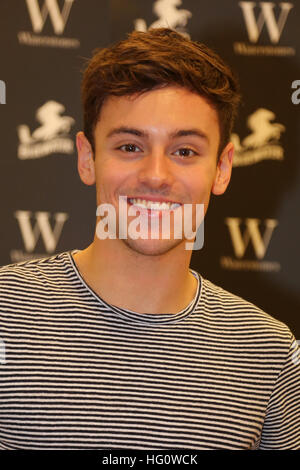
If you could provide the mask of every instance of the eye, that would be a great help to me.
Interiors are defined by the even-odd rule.
[[[130,143],[126,144],[125,144],[117,148],[118,150],[125,151],[127,153],[136,153],[135,149],[138,149],[138,151],[142,151],[141,150],[137,145]]]
[[[195,151],[189,148],[186,147],[178,149],[176,152],[173,153],[177,154],[175,153],[180,152],[180,155],[178,156],[185,157],[190,157],[196,155],[198,155]],[[190,153],[191,151],[193,154],[192,156]]]

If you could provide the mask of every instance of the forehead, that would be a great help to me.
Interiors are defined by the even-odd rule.
[[[143,127],[149,134],[154,136],[164,132],[170,132],[175,129],[182,128],[199,128],[205,133],[218,139],[219,135],[219,125],[217,112],[213,106],[203,97],[184,88],[175,86],[169,86],[163,88],[155,89],[138,95],[122,96],[121,97],[111,96],[107,98],[102,107],[97,125],[95,131],[106,132],[111,128],[118,126],[134,126]]]

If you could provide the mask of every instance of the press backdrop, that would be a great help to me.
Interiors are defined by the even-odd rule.
[[[192,266],[210,280],[253,302],[275,317],[288,324],[299,340],[300,336],[299,242],[300,238],[299,206],[300,202],[299,126],[300,96],[300,38],[299,34],[300,4],[298,0],[289,1],[187,0],[9,0],[0,0],[0,117],[1,121],[0,164],[1,226],[0,261],[2,265],[52,254],[74,248],[83,248],[92,241],[96,208],[94,188],[84,186],[77,174],[74,140],[76,132],[82,129],[80,98],[80,81],[84,59],[91,56],[93,50],[118,40],[134,29],[146,31],[149,27],[168,26],[212,47],[223,56],[239,75],[244,99],[232,139],[236,146],[235,166],[230,187],[224,196],[213,198],[206,218],[204,248],[193,253]]]

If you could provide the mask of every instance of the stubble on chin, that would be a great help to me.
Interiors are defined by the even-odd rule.
[[[128,238],[120,240],[129,248],[134,252],[142,255],[149,256],[158,256],[163,255],[169,252],[177,247],[185,241],[180,239],[172,240],[148,240],[138,239],[136,240]]]

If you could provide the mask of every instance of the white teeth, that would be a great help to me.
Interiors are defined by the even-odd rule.
[[[180,204],[175,203],[165,202],[159,203],[161,202],[145,200],[137,198],[129,198],[128,200],[133,204],[138,207],[155,210],[173,210],[180,206]]]

